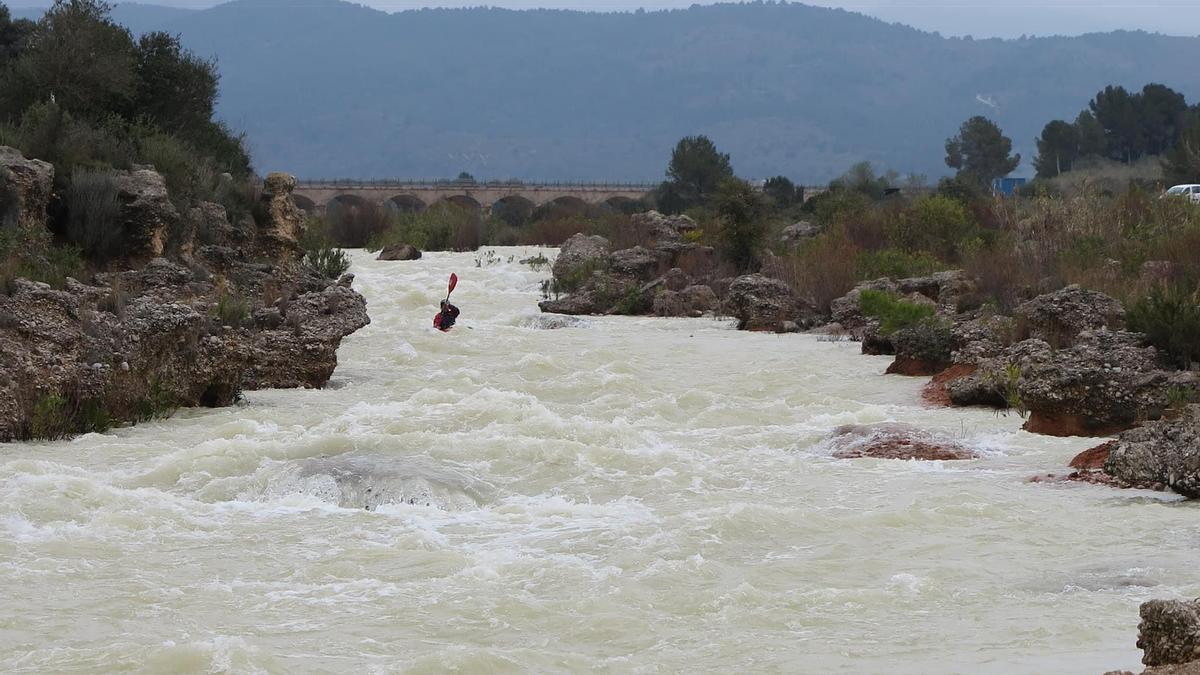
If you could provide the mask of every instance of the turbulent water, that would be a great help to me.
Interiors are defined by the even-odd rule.
[[[373,324],[343,342],[338,371],[326,391],[251,391],[236,408],[182,411],[172,419],[63,442],[0,446],[0,672],[98,671],[193,672],[609,672],[1090,673],[1137,666],[1137,606],[1143,599],[1200,595],[1198,508],[1155,493],[1025,482],[1030,475],[1059,470],[1088,440],[1038,437],[1019,431],[1020,420],[981,410],[930,410],[917,400],[924,379],[882,375],[888,358],[860,356],[857,344],[739,332],[727,321],[611,317],[582,320],[552,331],[536,310],[546,272],[519,263],[523,249],[497,249],[497,257],[433,253],[416,262],[380,262],[355,254],[356,286],[367,296]],[[835,460],[823,439],[835,425],[889,420],[913,423],[985,449],[986,459],[960,463]],[[430,323],[450,271],[459,273],[460,326],[442,335]]]

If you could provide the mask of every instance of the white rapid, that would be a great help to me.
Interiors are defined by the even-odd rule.
[[[476,254],[430,254],[416,262],[379,262],[355,253],[356,286],[367,296],[373,324],[343,342],[338,371],[326,391],[250,391],[236,408],[182,411],[171,419],[66,442],[0,445],[0,672],[599,672],[1094,673],[1138,666],[1137,607],[1143,599],[1200,595],[1200,511],[1167,495],[1072,484],[1029,484],[1030,475],[1057,470],[1093,441],[1032,436],[1019,430],[1020,420],[981,410],[933,410],[918,402],[923,379],[881,375],[889,359],[859,356],[857,344],[737,332],[728,321],[610,317],[547,331],[537,316],[541,273],[515,261],[533,251],[497,248],[499,262],[476,267]],[[987,449],[986,459],[960,463],[835,460],[821,440],[837,424],[888,420],[917,424]],[[451,270],[462,278],[454,297],[464,314],[451,334],[435,332],[430,322]]]

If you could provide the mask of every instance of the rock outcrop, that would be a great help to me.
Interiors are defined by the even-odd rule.
[[[564,314],[626,314],[672,316],[695,316],[717,309],[716,294],[710,284],[716,265],[713,249],[685,241],[681,233],[695,227],[691,219],[684,216],[667,217],[655,212],[634,215],[633,226],[643,243],[632,247],[610,252],[610,243],[602,237],[576,234],[564,243],[552,268],[553,277],[546,285],[546,299],[538,305],[544,312]]]
[[[1200,498],[1200,406],[1192,405],[1178,419],[1153,421],[1120,434],[1103,466],[1105,473],[1124,483],[1133,484],[1160,483],[1188,498]]]
[[[810,324],[814,315],[813,310],[796,297],[789,286],[782,281],[759,274],[751,274],[736,278],[730,286],[725,303],[726,311],[738,319],[738,329],[743,330],[782,332],[782,325],[789,321],[798,324]]]
[[[1124,309],[1120,302],[1102,293],[1085,289],[1077,285],[1071,285],[1054,292],[1041,295],[1018,306],[1014,313],[1023,338],[1033,338],[1043,340],[1056,349],[1073,346],[1081,333],[1105,328],[1116,330],[1124,327]]]
[[[594,272],[607,268],[610,246],[609,241],[598,235],[575,234],[562,245],[552,268],[553,277],[561,283],[581,282]]]
[[[296,186],[295,177],[285,173],[274,172],[269,174],[264,181],[261,199],[265,220],[259,223],[256,242],[259,255],[272,260],[282,261],[299,257],[302,253],[299,241],[304,232],[305,213],[295,204],[292,194]]]
[[[180,215],[170,199],[164,178],[152,168],[139,167],[134,170],[113,172],[120,208],[120,217],[123,230],[121,238],[125,245],[126,258],[135,262],[142,262],[163,255],[170,231],[180,222]]]
[[[29,230],[45,231],[47,206],[52,195],[55,168],[47,162],[35,159],[27,159],[16,149],[0,145],[0,218],[6,216],[11,208],[15,226]]]
[[[301,228],[289,191],[295,180],[283,175],[273,176],[267,210],[272,213],[257,233],[230,224],[221,205],[202,202],[189,205],[182,216],[169,198],[163,178],[150,168],[138,167],[113,174],[119,206],[124,260],[109,262],[108,271],[91,275],[85,284],[69,278],[61,289],[17,278],[0,297],[0,439],[56,438],[165,414],[177,407],[230,405],[242,390],[269,387],[318,387],[326,384],[336,365],[336,351],[342,339],[369,322],[363,297],[351,289],[352,274],[336,281],[324,278],[300,262],[300,251],[294,240]],[[264,249],[275,253],[268,263],[257,257]],[[42,198],[30,191],[24,205]],[[175,261],[155,256],[158,252],[174,256]]]
[[[1142,604],[1139,611],[1141,619],[1137,646],[1144,651],[1142,662],[1148,666],[1158,666],[1182,664],[1200,660],[1200,600],[1151,600]]]

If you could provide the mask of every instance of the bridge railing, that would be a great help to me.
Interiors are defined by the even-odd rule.
[[[564,181],[521,181],[513,180],[467,181],[448,179],[415,180],[411,179],[372,179],[368,180],[344,178],[306,179],[297,180],[297,188],[361,189],[365,188],[412,189],[416,188],[435,189],[537,189],[573,191],[649,191],[657,187],[659,183],[642,182]]]

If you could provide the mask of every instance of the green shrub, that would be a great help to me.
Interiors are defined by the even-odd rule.
[[[868,289],[861,291],[859,298],[859,306],[864,315],[877,319],[880,323],[880,333],[885,336],[890,335],[898,330],[912,326],[923,320],[933,316],[935,311],[933,306],[915,303],[906,301],[889,292]]]
[[[971,238],[975,227],[974,221],[961,202],[946,196],[932,195],[918,200],[902,212],[890,225],[889,237],[894,245],[908,251],[924,251],[947,260],[957,256],[962,242]]]
[[[65,398],[56,394],[42,396],[35,402],[29,426],[29,432],[31,439],[58,440],[69,436],[72,432],[71,421],[67,409],[67,402]]]
[[[173,393],[163,386],[161,380],[154,376],[146,393],[136,404],[135,409],[137,422],[169,418],[178,408],[178,402]]]
[[[224,290],[220,295],[217,304],[213,307],[212,314],[223,326],[241,327],[248,323],[251,313],[250,305],[245,299],[234,295]]]
[[[1166,290],[1156,289],[1151,295],[1133,304],[1126,315],[1127,324],[1131,330],[1145,334],[1147,341],[1175,365],[1181,368],[1188,368],[1193,361],[1200,361],[1200,307],[1197,303],[1195,295],[1179,289]]]
[[[912,252],[895,249],[885,249],[877,251],[865,252],[857,259],[857,273],[860,279],[875,279],[883,277],[900,278],[923,276],[945,269],[946,266],[927,251]]]
[[[388,245],[409,244],[424,251],[475,250],[480,245],[482,237],[480,217],[476,212],[453,204],[441,203],[419,213],[398,213],[389,227],[371,235],[366,245],[369,251],[379,250]]]
[[[328,279],[337,279],[349,269],[351,263],[347,254],[343,250],[326,246],[323,246],[307,251],[304,257],[304,263],[311,269]]]
[[[642,293],[639,287],[635,285],[628,290],[614,305],[614,310],[617,314],[624,315],[639,315],[647,313],[652,308],[652,299],[646,294]]]

